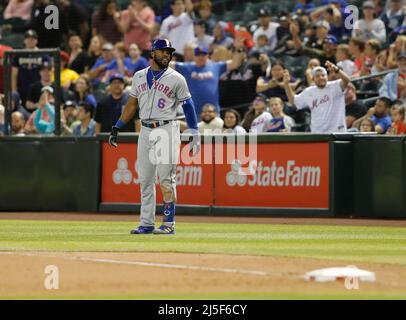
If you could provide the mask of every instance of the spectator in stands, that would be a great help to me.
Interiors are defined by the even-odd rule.
[[[117,42],[114,46],[114,58],[110,64],[108,65],[107,70],[101,80],[104,83],[108,83],[109,79],[112,74],[119,73],[124,75],[127,74],[127,68],[125,63],[126,55],[127,57],[127,52],[123,42]]]
[[[323,42],[323,51],[316,48],[309,48],[302,45],[302,42],[299,37],[299,29],[296,24],[292,24],[290,29],[292,34],[293,41],[295,48],[299,50],[298,54],[308,56],[314,58],[318,58],[322,66],[328,61],[335,63],[335,55],[337,47],[338,42],[336,37],[332,35],[328,35]]]
[[[53,94],[53,90],[52,87],[43,87],[41,97],[38,105],[38,109],[32,114],[33,118],[33,122],[35,127],[36,132],[43,134],[50,134],[54,132],[55,126],[55,111],[54,107],[51,103],[51,99]]]
[[[264,130],[265,125],[267,125],[272,118],[272,116],[266,109],[266,97],[259,93],[253,102],[251,107],[249,111],[245,114],[243,119],[241,125],[247,132],[251,132],[262,133]]]
[[[3,16],[5,20],[13,18],[19,18],[26,21],[30,20],[31,16],[31,14],[34,2],[33,0],[10,0],[8,3],[6,8],[3,13]]]
[[[406,99],[406,52],[404,52],[399,54],[397,58],[398,70],[397,70],[386,75],[383,80],[383,83],[379,90],[379,97],[385,97],[393,101],[400,99]]]
[[[216,110],[216,106],[212,104],[208,103],[209,104],[205,104],[202,108],[201,116],[201,120],[198,124],[198,127],[199,133],[204,134],[210,133],[213,131],[221,132],[224,123],[222,119],[217,115]]]
[[[122,74],[115,74],[111,76],[109,81],[110,85],[110,94],[99,102],[96,109],[95,119],[96,123],[96,128],[95,130],[96,134],[103,132],[110,132],[112,127],[116,123],[119,118],[124,107],[128,99],[128,95],[124,93],[125,82]],[[125,131],[135,132],[135,118],[134,121],[130,121],[121,131]]]
[[[341,44],[337,46],[336,56],[337,66],[342,68],[345,73],[350,76],[351,76],[358,71],[356,66],[354,62],[351,59],[351,55],[349,51],[349,46],[346,44]]]
[[[116,0],[104,0],[101,4],[99,10],[94,13],[92,20],[92,36],[100,35],[108,42],[114,44],[122,40],[124,31],[120,21],[121,15]]]
[[[195,46],[200,47],[209,48],[214,39],[214,37],[208,34],[208,30],[206,21],[200,20],[196,20],[194,24],[194,30],[195,38],[193,42]],[[212,32],[209,33],[212,34]]]
[[[93,119],[94,107],[91,105],[87,103],[83,103],[79,104],[78,114],[78,118],[80,122],[73,128],[73,135],[77,137],[90,137],[95,135],[95,131],[96,123]]]
[[[88,18],[86,11],[82,7],[71,0],[56,0],[57,5],[58,4],[60,12],[62,12],[61,17],[60,15],[60,20],[64,20],[69,32],[73,32],[79,34],[83,42],[83,43],[87,43],[89,31]]]
[[[233,44],[233,38],[232,38],[227,34],[230,28],[229,24],[228,23],[222,21],[218,21],[213,30],[213,35],[214,39],[212,45],[212,49],[216,46],[224,46],[230,49]]]
[[[373,121],[374,125],[374,131],[380,134],[384,134],[390,127],[392,122],[390,116],[388,115],[388,111],[391,105],[391,100],[384,97],[380,97],[376,102],[374,107],[370,108],[367,112],[366,115],[357,120],[353,124],[353,128],[358,128],[364,119],[369,119]]]
[[[97,86],[105,80],[105,76],[107,72],[112,69],[114,60],[114,46],[110,43],[105,43],[103,46],[102,56],[98,58],[88,74],[92,82],[92,86]]]
[[[255,52],[267,54],[267,55],[271,55],[271,48],[269,44],[268,37],[264,34],[257,36],[257,38],[255,44],[255,46],[253,47],[251,52]]]
[[[309,60],[305,73],[306,86],[309,86],[314,85],[313,72],[312,74],[313,69],[320,66],[320,61],[316,58],[314,58]]]
[[[344,26],[345,15],[343,14],[345,13],[340,0],[329,0],[327,5],[317,8],[311,12],[310,17],[311,21],[317,21],[321,19],[327,21],[330,26],[329,34],[335,36],[338,40],[346,36],[346,30]]]
[[[130,81],[128,82],[131,82],[131,80],[134,74],[140,70],[146,68],[149,64],[148,60],[142,56],[139,47],[134,43],[130,45],[129,50],[129,56],[124,59],[124,63],[126,71],[126,77],[128,77]]]
[[[233,53],[227,47],[223,46],[215,46],[213,49],[211,56],[211,60],[214,62],[222,62],[227,61],[232,59]]]
[[[220,105],[223,107],[229,107],[241,104],[248,104],[252,101],[256,94],[256,85],[258,77],[262,74],[261,64],[253,59],[248,59],[247,48],[240,43],[240,47],[234,47],[232,51],[235,54],[241,55],[241,61],[240,66],[234,69],[230,69],[220,77],[220,90],[221,94],[220,99]]]
[[[216,20],[213,13],[212,12],[212,5],[211,1],[206,0],[202,0],[198,3],[197,8],[197,10],[200,21],[204,22],[206,26],[206,32],[211,35],[216,24]],[[199,47],[203,44],[198,44]]]
[[[121,25],[124,32],[124,43],[127,50],[133,42],[142,50],[144,58],[145,57],[149,56],[149,51],[151,47],[151,35],[154,28],[155,22],[155,14],[152,8],[148,4],[147,0],[132,0],[131,4],[129,5],[128,9],[122,12],[121,21]]]
[[[289,101],[285,91],[283,79],[284,75],[284,71],[286,70],[285,66],[282,61],[278,60],[272,64],[270,77],[266,76],[258,78],[256,88],[256,92],[263,94],[269,98],[274,97],[278,97],[285,101]],[[298,81],[292,77],[291,80],[291,86],[293,90],[296,90],[297,84],[298,86]]]
[[[393,30],[394,31],[398,26],[402,25],[404,17],[404,12],[402,8],[403,4],[403,0],[390,0],[390,4],[388,9],[386,10],[381,14],[380,18],[383,22],[386,28],[386,33],[388,37],[390,37]]]
[[[368,132],[375,132],[375,125],[373,121],[371,119],[367,118],[365,119],[363,119],[360,124],[360,128],[359,131],[363,133]]]
[[[41,67],[40,72],[40,77],[39,81],[32,83],[29,87],[27,99],[25,106],[28,111],[31,112],[37,108],[36,104],[39,102],[42,92],[42,88],[48,86],[53,87],[52,74],[52,64],[48,61],[44,61]]]
[[[386,42],[386,31],[385,26],[382,20],[375,18],[375,11],[374,13],[375,6],[372,1],[367,1],[363,3],[363,19],[356,21],[352,33],[352,37],[357,37],[365,41],[372,39],[378,40],[382,44]]]
[[[284,114],[283,110],[284,102],[279,98],[275,97],[269,99],[269,106],[271,111],[272,117],[268,123],[264,125],[263,132],[290,132],[295,124],[294,120],[290,117]]]
[[[348,49],[350,54],[351,54],[354,61],[354,63],[357,69],[357,73],[353,74],[355,76],[359,76],[359,74],[363,68],[364,64],[364,58],[365,42],[360,39],[356,38],[351,38],[349,41],[349,45]]]
[[[328,35],[330,30],[330,25],[327,21],[323,20],[324,21],[319,21],[315,23],[316,30],[314,35],[310,36],[310,37],[306,44],[306,47],[310,47],[309,48],[322,50],[324,42]],[[293,28],[294,33],[291,35],[298,33],[300,29],[298,24],[291,24],[290,27],[290,32]]]
[[[379,53],[381,49],[379,42],[377,40],[371,39],[372,40],[368,40],[365,44],[365,49],[364,54],[365,54],[363,67],[361,71],[360,75],[364,75],[373,74],[377,72],[377,71],[374,67],[375,62]]]
[[[238,112],[234,109],[228,109],[224,114],[224,119],[223,132],[226,133],[244,134],[246,133],[245,129],[241,126],[239,124],[241,120],[240,121],[240,116]]]
[[[74,71],[79,74],[81,74],[88,71],[88,57],[87,53],[83,49],[83,44],[81,38],[76,34],[70,34],[68,42],[70,51],[68,64],[68,68]]]
[[[92,105],[94,109],[98,105],[94,96],[91,92],[92,91],[91,84],[89,78],[89,77],[84,74],[83,74],[76,80],[74,90],[75,99],[75,103],[78,105],[82,103],[86,103]]]
[[[15,136],[25,136],[24,129],[25,124],[25,120],[24,116],[21,112],[17,111],[16,111],[11,114],[11,121],[12,135]]]
[[[63,104],[62,108],[61,127],[62,131],[62,135],[70,136],[73,132],[73,128],[80,122],[77,119],[77,114],[78,114],[76,102],[69,100]]]
[[[310,11],[314,9],[315,6],[313,2],[312,4],[312,0],[299,0],[295,1],[297,2],[293,9],[293,12],[296,13],[305,13]]]
[[[265,8],[260,9],[260,10],[258,14],[259,23],[260,25],[258,29],[254,32],[253,37],[254,42],[257,42],[258,37],[261,35],[266,35],[268,39],[269,45],[271,51],[275,49],[277,44],[277,36],[276,31],[279,26],[279,23],[273,22],[271,22],[271,16],[269,10]]]
[[[193,63],[177,63],[171,62],[170,66],[178,71],[185,77],[194,100],[197,115],[201,115],[202,108],[206,103],[210,103],[216,106],[217,113],[220,113],[219,96],[219,83],[220,77],[224,72],[234,70],[241,66],[244,57],[243,53],[235,52],[232,59],[226,62],[216,62],[208,61],[208,49],[197,47],[195,50],[195,57]]]
[[[399,35],[394,42],[395,43],[390,44],[387,65],[389,69],[397,68],[397,57],[400,53],[405,52],[406,52],[406,36],[404,35]]]
[[[171,4],[172,11],[172,15],[163,20],[160,31],[161,37],[166,38],[170,41],[172,45],[176,50],[178,54],[183,55],[184,45],[189,42],[193,42],[194,38],[193,20],[194,16],[193,9],[194,9],[193,4],[190,0],[172,0]]]
[[[32,113],[29,112],[22,106],[20,96],[18,93],[19,92],[12,92],[11,97],[11,112],[13,112],[17,111],[22,113],[24,117],[25,121],[27,121]]]
[[[315,85],[307,88],[300,94],[296,96],[290,85],[290,76],[287,70],[284,71],[284,79],[285,89],[290,103],[295,105],[297,109],[310,108],[311,116],[311,131],[317,133],[346,132],[345,109],[345,105],[344,92],[350,80],[347,74],[342,71],[335,65],[328,60],[325,65],[327,69],[330,73],[337,73],[340,80],[332,81],[327,81],[328,77],[326,69],[322,67],[317,67],[313,69],[313,76]]]
[[[34,56],[30,54],[20,54],[13,59],[12,74],[12,91],[18,91],[24,106],[26,101],[29,88],[31,84],[41,79],[39,72],[43,63],[46,58],[41,56]],[[37,45],[38,41],[37,33],[33,30],[28,30],[24,36],[24,49],[29,50],[38,50]]]
[[[367,112],[366,107],[361,101],[357,100],[357,95],[355,85],[350,82],[347,87],[347,88],[345,92],[345,103],[346,107],[345,111],[346,121],[347,128],[351,128],[355,120],[356,120],[364,116]]]
[[[69,58],[70,58],[68,53],[64,51],[60,51],[61,63],[61,70],[60,77],[61,85],[64,89],[68,90],[75,82],[79,77],[79,74],[73,70],[68,67],[69,62]]]
[[[102,38],[103,37],[97,36],[92,36],[88,50],[88,62],[87,64],[88,68],[92,68],[96,62],[102,55],[104,42]]]
[[[381,50],[378,54],[375,60],[374,64],[372,68],[372,73],[378,73],[384,71],[388,69],[387,65],[388,59],[388,50]]]
[[[388,134],[392,134],[396,135],[405,134],[406,132],[406,128],[404,120],[405,120],[405,109],[402,104],[394,104],[391,108],[390,112],[391,112],[392,123],[390,128],[388,129],[386,133]]]

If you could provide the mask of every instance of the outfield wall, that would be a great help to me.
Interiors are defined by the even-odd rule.
[[[258,135],[257,154],[251,160],[248,150],[249,138],[245,135],[246,154],[239,154],[226,146],[227,136],[214,136],[202,143],[202,158],[194,158],[192,163],[181,162],[177,169],[178,197],[177,212],[193,214],[307,216],[406,217],[406,202],[405,175],[406,155],[404,146],[406,142],[403,137],[351,135],[316,135],[315,134]],[[138,134],[121,134],[118,149],[110,148],[107,143],[107,134],[95,138],[49,137],[0,137],[0,211],[86,211],[119,212],[138,211],[140,203],[138,172],[136,167]],[[235,160],[248,160],[249,165],[255,159],[255,175],[242,175]],[[223,153],[222,163],[218,163],[218,153]],[[162,203],[162,198],[158,190],[157,203]],[[182,152],[187,152],[186,145],[182,145]],[[248,164],[239,168],[249,168]]]

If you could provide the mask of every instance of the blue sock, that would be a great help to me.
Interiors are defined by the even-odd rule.
[[[175,212],[175,203],[173,202],[168,202],[170,203],[163,202],[163,222],[166,223],[172,223],[174,222]]]

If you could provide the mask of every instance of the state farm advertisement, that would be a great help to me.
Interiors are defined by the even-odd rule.
[[[318,143],[280,143],[258,144],[256,157],[243,163],[237,157],[231,164],[215,164],[215,206],[287,208],[313,208],[328,209],[329,205],[329,145],[327,141]]]
[[[117,148],[110,148],[107,142],[102,143],[102,182],[101,201],[104,203],[121,203],[140,204],[140,187],[138,178],[137,163],[137,143],[120,143]],[[213,184],[213,164],[198,164],[192,163],[187,165],[181,162],[177,167],[176,177],[177,189],[177,203],[181,205],[196,205],[209,206],[213,204],[214,193]],[[158,183],[156,187],[157,204],[162,203],[162,195]],[[187,145],[183,144],[182,149]]]

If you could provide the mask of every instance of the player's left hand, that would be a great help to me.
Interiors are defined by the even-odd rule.
[[[117,147],[118,145],[117,140],[119,129],[113,125],[112,130],[109,136],[109,140],[108,141],[110,146]]]

